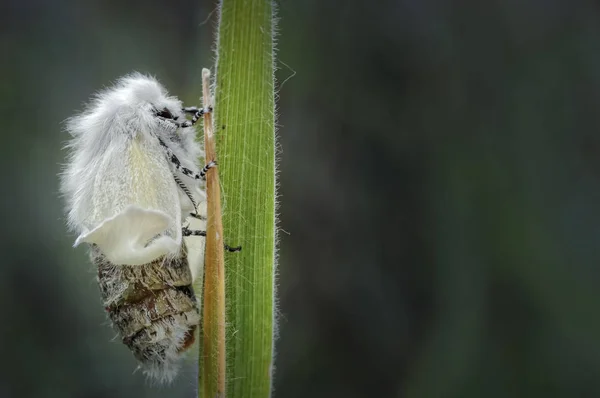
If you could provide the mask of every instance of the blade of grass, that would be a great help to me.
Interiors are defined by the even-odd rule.
[[[204,375],[203,392],[205,397],[225,397],[226,358],[225,343],[225,286],[223,227],[221,217],[221,209],[220,186],[218,167],[214,167],[208,170],[206,177],[207,209],[207,224],[206,235],[203,322],[203,345],[204,365],[202,371]],[[207,112],[204,116],[204,128],[205,158],[207,162],[217,160],[214,136],[212,114]],[[206,110],[213,106],[210,90],[210,72],[207,68],[202,70],[203,106]]]
[[[217,44],[217,66],[215,88],[214,124],[223,199],[223,242],[233,246],[242,245],[242,251],[238,253],[227,253],[225,273],[226,315],[226,385],[228,397],[239,398],[268,397],[271,391],[273,359],[275,254],[275,209],[276,203],[275,162],[274,43],[274,8],[271,0],[221,0]],[[204,352],[201,376],[202,396],[212,398],[219,393],[218,356]],[[217,338],[212,334],[206,338]]]

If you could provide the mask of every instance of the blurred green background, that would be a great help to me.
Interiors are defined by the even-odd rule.
[[[276,347],[275,397],[600,397],[600,268],[598,262],[600,251],[600,4],[588,0],[486,1],[399,0],[279,1],[279,102],[280,186],[279,337]],[[3,204],[0,279],[0,397],[194,397],[195,373],[188,367],[173,387],[148,387],[126,348],[116,340],[103,311],[93,269],[83,248],[71,248],[75,237],[67,233],[56,175],[64,158],[62,120],[81,109],[92,93],[132,70],[153,74],[188,104],[198,103],[201,67],[213,67],[215,3],[191,1],[81,1],[3,0],[0,15],[0,113],[2,124]]]

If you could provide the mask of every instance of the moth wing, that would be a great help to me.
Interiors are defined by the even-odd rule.
[[[115,264],[142,265],[167,253],[177,252],[179,248],[175,240],[168,236],[157,236],[169,227],[170,219],[163,213],[158,211],[145,209],[132,205],[120,213],[106,220],[93,230],[85,234],[80,235],[75,242],[75,246],[83,242],[96,244],[109,261]],[[151,244],[146,244],[155,237]]]
[[[89,216],[85,223],[86,227],[76,241],[76,245],[83,242],[97,245],[110,262],[117,264],[139,265],[148,263],[163,255],[176,255],[181,248],[182,237],[181,224],[181,206],[178,190],[164,152],[156,140],[138,133],[134,139],[129,138],[123,145],[115,145],[107,149],[98,163],[97,169],[92,176],[93,184],[86,207],[90,209]]]

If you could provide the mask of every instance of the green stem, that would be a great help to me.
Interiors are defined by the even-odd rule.
[[[271,0],[221,0],[217,47],[217,61],[214,116],[215,133],[222,191],[224,242],[231,246],[242,245],[242,252],[225,253],[226,359],[227,364],[226,379],[227,397],[266,397],[270,396],[273,357],[275,242],[275,171],[274,36],[274,10]],[[216,396],[218,376],[200,370],[200,392],[207,398]],[[210,356],[204,356],[205,361],[215,360]]]

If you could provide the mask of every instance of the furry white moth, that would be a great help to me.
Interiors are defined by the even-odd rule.
[[[198,204],[205,200],[202,181],[212,162],[199,171],[198,159],[203,153],[196,139],[193,125],[204,113],[204,109],[184,108],[177,98],[169,96],[160,83],[153,78],[136,73],[122,78],[114,86],[98,94],[84,112],[67,120],[67,130],[73,136],[67,147],[69,151],[66,167],[61,177],[61,190],[67,202],[68,226],[78,234],[75,245],[85,242],[90,245],[91,260],[98,268],[98,279],[105,307],[122,340],[132,351],[144,373],[159,381],[171,381],[177,373],[179,357],[193,342],[195,329],[200,319],[199,305],[192,289],[193,279],[203,270],[203,231],[189,229],[185,220],[197,212]],[[186,120],[186,114],[192,114],[192,120]]]

